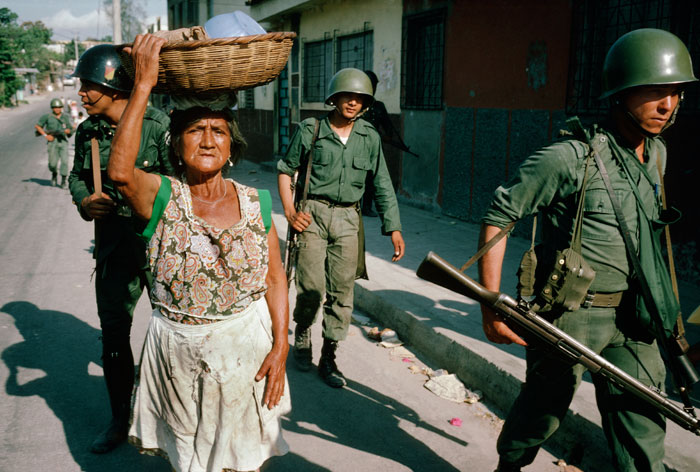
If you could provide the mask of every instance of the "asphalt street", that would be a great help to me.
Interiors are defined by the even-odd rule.
[[[127,444],[104,456],[89,454],[90,443],[108,422],[108,403],[102,376],[99,333],[92,280],[92,225],[80,219],[67,190],[51,187],[44,140],[34,137],[33,126],[41,114],[49,111],[49,100],[55,96],[77,97],[73,92],[47,94],[16,109],[0,110],[0,159],[3,171],[0,175],[0,344],[0,471],[33,471],[37,470],[107,472],[171,470],[164,459],[140,455]],[[495,440],[503,420],[483,403],[455,403],[438,397],[425,388],[426,375],[410,373],[409,366],[440,368],[420,356],[397,355],[364,335],[369,326],[352,325],[348,339],[340,345],[338,364],[350,381],[347,389],[331,390],[314,373],[298,373],[290,359],[288,372],[294,410],[282,421],[291,452],[286,456],[270,460],[265,471],[492,471],[496,464]],[[138,358],[151,309],[144,295],[137,308],[132,331],[132,346]],[[254,187],[259,180],[258,167],[245,162],[234,170],[234,178]],[[559,471],[553,455],[544,449],[528,471]],[[314,333],[316,363],[321,342],[319,325]],[[281,236],[285,230],[280,215],[275,216]],[[450,424],[451,418],[461,418],[461,427]]]

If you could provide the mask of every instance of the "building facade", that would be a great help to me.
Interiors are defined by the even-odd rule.
[[[700,62],[700,8],[692,0],[578,0],[489,0],[248,0],[249,14],[269,31],[295,31],[298,35],[287,66],[275,83],[239,94],[241,126],[250,144],[249,158],[262,163],[283,155],[296,123],[310,116],[321,116],[329,110],[323,103],[329,78],[344,66],[374,71],[380,79],[375,97],[385,103],[395,127],[416,156],[385,143],[384,150],[397,194],[403,202],[476,223],[483,214],[495,188],[510,177],[521,162],[537,148],[555,139],[567,116],[578,115],[585,121],[596,121],[605,115],[607,104],[599,100],[601,64],[610,45],[625,32],[648,26],[673,31],[687,44],[696,65]],[[681,273],[700,262],[697,245],[700,240],[700,208],[693,203],[692,189],[700,177],[700,161],[693,156],[698,143],[697,125],[700,120],[700,95],[693,86],[686,93],[677,123],[665,133],[670,157],[666,176],[668,199],[685,214],[674,230],[681,254],[678,265]],[[168,0],[169,10],[182,18],[190,11],[206,12],[209,4],[219,5],[221,1]],[[169,22],[170,28],[205,23],[201,16],[198,23]],[[516,231],[528,235],[527,222]]]

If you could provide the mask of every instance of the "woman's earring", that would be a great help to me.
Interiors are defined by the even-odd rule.
[[[229,167],[233,167],[233,163],[231,159],[231,156],[229,156],[227,160],[227,161],[229,165]]]

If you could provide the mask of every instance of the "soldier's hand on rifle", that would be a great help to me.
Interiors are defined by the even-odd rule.
[[[55,137],[52,135],[47,133],[45,136],[48,142],[50,142],[54,141]]]
[[[481,305],[482,317],[482,326],[487,338],[492,342],[502,344],[508,344],[515,343],[523,346],[527,346],[527,343],[508,326],[503,318],[489,307]]]
[[[394,252],[392,258],[392,262],[395,262],[399,260],[404,256],[405,248],[405,244],[400,231],[393,231],[391,234],[391,240],[394,248]]]
[[[293,213],[285,215],[289,224],[293,229],[299,233],[303,232],[311,223],[312,219],[309,213],[293,211]]]
[[[83,199],[81,203],[81,206],[86,214],[93,219],[100,219],[115,211],[117,204],[107,195],[103,193],[101,195],[93,194]]]

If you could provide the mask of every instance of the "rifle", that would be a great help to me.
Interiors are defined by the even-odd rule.
[[[289,224],[288,224],[285,248],[285,252],[284,263],[288,286],[288,288],[294,278],[296,262],[296,257],[298,249],[297,244],[297,231]],[[296,204],[297,192],[296,192],[298,181],[298,170],[292,178],[291,188],[292,192],[292,201]]]
[[[649,403],[665,416],[685,429],[700,436],[700,423],[692,406],[681,408],[667,399],[661,391],[653,386],[648,386],[623,371],[566,333],[559,329],[531,310],[528,303],[523,300],[517,301],[503,293],[490,291],[467,276],[431,251],[418,268],[417,275],[421,278],[463,295],[491,308],[522,330],[544,344],[554,348],[561,356],[581,364],[593,374],[602,376],[622,389]]]
[[[318,136],[320,125],[320,121],[316,119],[314,125],[314,130],[307,157],[306,170],[304,177],[304,185],[301,195],[297,192],[300,176],[298,170],[293,174],[291,187],[292,193],[292,200],[297,211],[304,211],[307,197],[312,166],[314,146]],[[287,237],[285,247],[285,269],[287,278],[288,286],[290,285],[294,277],[298,250],[297,242],[298,232],[291,227],[288,223]]]

